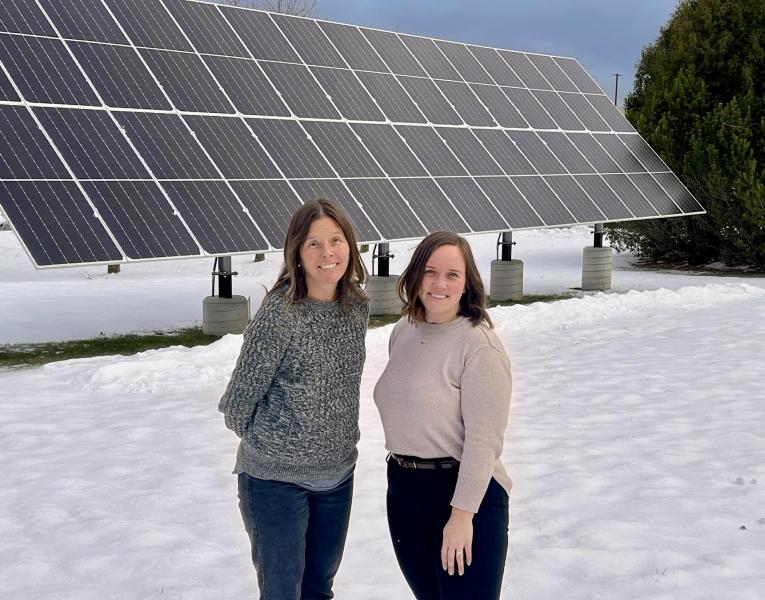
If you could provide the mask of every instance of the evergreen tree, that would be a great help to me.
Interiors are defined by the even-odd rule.
[[[751,265],[765,268],[765,0],[681,0],[677,9],[654,43],[644,49],[636,74],[634,90],[625,100],[626,116],[707,210],[708,215],[616,224],[609,227],[609,235],[615,245],[654,260],[688,261],[697,265],[718,259],[730,265]]]

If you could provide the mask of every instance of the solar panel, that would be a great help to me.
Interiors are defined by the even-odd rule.
[[[0,204],[35,264],[40,267],[266,251],[280,248],[290,215],[302,201],[321,195],[337,199],[350,214],[362,242],[416,238],[439,228],[469,233],[701,213],[702,207],[633,128],[576,60],[440,40],[192,0],[4,0],[0,12]]]

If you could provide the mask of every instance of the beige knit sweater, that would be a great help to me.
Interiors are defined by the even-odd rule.
[[[482,325],[476,327],[464,316],[444,324],[410,323],[405,316],[395,325],[389,341],[389,361],[374,390],[374,398],[380,413],[384,429],[387,449],[396,454],[411,455],[423,458],[452,457],[461,462],[456,488],[451,503],[453,507],[476,513],[492,477],[509,493],[512,483],[500,460],[508,417],[512,383],[510,361],[499,339],[491,329]]]

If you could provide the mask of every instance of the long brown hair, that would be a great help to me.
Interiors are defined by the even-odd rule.
[[[432,233],[423,239],[415,250],[409,264],[401,275],[397,285],[398,294],[403,304],[402,312],[411,322],[423,322],[425,318],[425,309],[419,298],[419,294],[427,262],[434,251],[444,245],[458,246],[466,262],[466,277],[465,292],[460,299],[458,314],[467,318],[476,326],[484,322],[490,327],[494,327],[485,306],[485,290],[468,242],[458,234],[448,231],[438,231]]]
[[[360,256],[353,227],[349,218],[340,205],[328,199],[321,198],[306,202],[294,212],[288,227],[284,244],[284,263],[276,282],[269,292],[284,288],[284,297],[288,304],[298,303],[307,297],[307,286],[304,273],[300,266],[300,250],[307,238],[310,227],[314,221],[323,217],[329,217],[338,223],[349,246],[349,261],[345,272],[337,285],[337,298],[341,305],[349,307],[352,298],[365,303],[367,299],[361,287],[367,278],[367,270]]]

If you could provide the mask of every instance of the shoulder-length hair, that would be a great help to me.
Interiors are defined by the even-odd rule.
[[[432,233],[423,239],[414,251],[409,264],[401,275],[397,285],[398,294],[403,304],[402,315],[406,315],[411,322],[425,322],[425,309],[419,298],[419,294],[427,262],[434,251],[444,245],[458,246],[466,262],[466,290],[460,299],[458,314],[467,318],[476,326],[484,322],[490,327],[494,326],[486,309],[485,290],[469,244],[464,238],[450,231],[438,231]]]
[[[367,299],[361,287],[367,279],[367,270],[360,256],[353,227],[349,218],[340,205],[331,200],[320,198],[305,203],[296,210],[292,217],[288,227],[284,244],[284,263],[276,282],[269,292],[270,293],[283,288],[285,301],[290,304],[301,302],[307,297],[307,286],[304,272],[300,265],[300,251],[307,238],[311,223],[323,217],[329,217],[339,225],[349,246],[349,261],[348,266],[337,287],[337,300],[344,306],[350,306],[352,299],[365,303]]]

